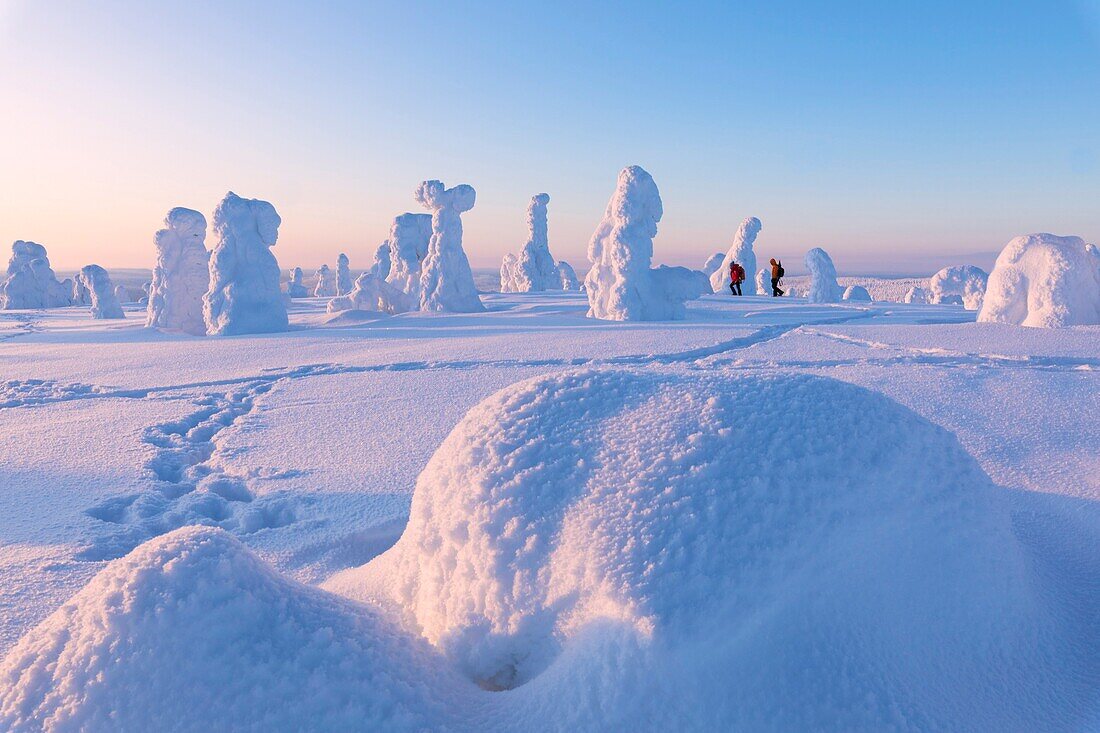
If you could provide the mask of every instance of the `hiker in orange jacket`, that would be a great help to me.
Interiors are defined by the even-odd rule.
[[[772,293],[773,297],[781,297],[785,292],[778,287],[780,279],[784,276],[785,272],[781,262],[773,258],[770,260],[771,270],[771,277]]]

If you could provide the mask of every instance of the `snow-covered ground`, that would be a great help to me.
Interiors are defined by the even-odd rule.
[[[16,651],[0,668],[0,726],[34,729],[29,720],[105,730],[97,706],[132,701],[116,729],[159,720],[138,689],[168,698],[155,653],[89,651],[114,643],[113,629],[152,650],[176,629],[185,655],[179,674],[209,675],[195,637],[240,612],[253,629],[278,616],[269,653],[241,648],[211,676],[239,692],[239,710],[186,690],[163,712],[182,729],[247,727],[240,717],[276,705],[266,727],[413,729],[819,729],[1082,730],[1100,720],[1100,327],[1041,329],[982,323],[961,306],[880,302],[926,282],[839,278],[866,287],[877,302],[810,305],[798,298],[707,296],[688,303],[687,321],[622,323],[590,320],[584,293],[484,294],[486,313],[327,314],[327,298],[294,299],[287,333],[197,338],[145,329],[142,306],[128,304],[124,321],[92,320],[86,307],[0,312],[0,656]],[[43,627],[33,630],[108,566],[143,543],[193,523],[224,528],[244,546],[214,533],[173,534],[115,564]],[[155,587],[168,608],[158,627],[138,601],[166,563],[180,568]],[[197,586],[221,602],[237,593],[271,601],[194,618],[204,607]],[[586,476],[585,513],[575,516],[553,499],[576,476]],[[323,667],[307,701],[268,682]],[[480,568],[513,539],[525,552],[510,570]],[[630,624],[598,638],[580,628],[594,618]],[[471,408],[521,380],[546,376],[488,402],[448,438]],[[497,508],[495,486],[532,494]],[[297,672],[263,666],[272,678],[246,676],[278,655]],[[645,517],[645,502],[659,503],[672,524]],[[396,544],[413,512],[415,527],[379,564],[367,563]],[[796,375],[827,376],[871,391],[851,390]],[[697,409],[660,403],[670,393],[698,401]],[[821,475],[821,496],[798,498]],[[76,667],[114,661],[122,672]],[[567,427],[574,414],[600,428]],[[298,585],[326,586],[354,601]],[[472,560],[461,547],[483,541]]]

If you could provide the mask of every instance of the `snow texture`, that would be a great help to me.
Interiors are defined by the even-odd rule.
[[[120,319],[125,317],[108,272],[100,266],[95,264],[90,264],[82,268],[76,276],[83,284],[90,294],[91,298],[91,314],[93,319]]]
[[[610,320],[674,320],[684,318],[686,310],[684,302],[711,291],[706,274],[678,266],[650,269],[653,252],[653,240],[664,211],[658,189],[651,175],[639,166],[630,166],[620,171],[615,191],[608,204],[603,218],[592,236],[587,252],[591,267],[584,281],[590,304],[589,317]]]
[[[719,271],[725,261],[726,255],[727,254],[719,252],[714,254],[706,260],[702,269],[702,270],[708,277]]]
[[[931,277],[929,283],[929,291],[931,303],[946,304],[952,303],[961,304],[968,310],[981,310],[989,274],[976,266],[962,265],[943,268]]]
[[[58,280],[50,265],[45,247],[34,242],[18,240],[12,244],[12,254],[8,262],[6,279],[0,283],[0,310],[53,308],[69,306],[72,302],[71,292]]]
[[[391,254],[391,246],[389,242],[384,242],[377,248],[372,265],[369,271],[372,274],[384,280],[388,278],[392,267]]]
[[[472,313],[486,310],[478,295],[470,266],[462,245],[462,231],[461,214],[473,208],[475,201],[475,189],[463,183],[448,190],[438,179],[421,182],[415,193],[416,201],[432,212],[432,234],[422,269],[420,283],[420,309],[426,311]]]
[[[979,322],[1004,323],[1046,328],[1100,324],[1100,250],[1077,237],[1062,237],[1044,233],[1013,238],[999,255],[988,281],[983,303],[977,318]]]
[[[342,252],[338,257],[337,264],[337,295],[345,295],[350,293],[354,286],[354,281],[351,273],[349,257]]]
[[[581,285],[574,269],[568,262],[562,260],[557,262],[556,266],[561,284],[561,289],[565,291],[575,291],[580,290]]]
[[[528,239],[512,266],[506,254],[501,270],[501,292],[533,292],[563,289],[561,275],[549,250],[547,206],[550,200],[549,194],[541,193],[532,196],[527,209]]]
[[[333,298],[327,306],[327,312],[334,313],[351,310],[374,311],[393,314],[406,312],[413,309],[415,305],[410,296],[386,282],[385,280],[370,272],[365,272],[358,277],[350,294]]]
[[[392,285],[412,296],[418,303],[420,299],[420,283],[423,262],[427,255],[429,243],[432,236],[432,214],[406,213],[394,218],[388,242],[391,252],[391,268],[386,280]]]
[[[164,220],[165,228],[155,232],[157,259],[153,271],[153,277],[148,292],[146,326],[180,331],[194,335],[206,335],[206,325],[203,313],[203,297],[210,285],[210,257],[205,245],[207,221],[200,212],[178,206],[170,210]]]
[[[913,286],[904,294],[902,302],[909,304],[927,304],[929,301],[927,292],[924,288],[917,286]]]
[[[716,293],[727,291],[730,283],[729,269],[731,262],[736,262],[742,266],[746,273],[746,278],[742,286],[743,295],[754,295],[758,294],[755,281],[749,278],[748,274],[756,271],[757,261],[753,246],[756,239],[762,227],[760,220],[754,216],[742,221],[735,235],[733,243],[717,270],[710,274],[711,290]],[[770,295],[770,285],[766,292]]]
[[[337,295],[337,288],[334,274],[327,264],[322,264],[317,271],[317,282],[314,291],[314,296],[319,297],[333,297]]]
[[[835,267],[829,255],[822,248],[813,248],[805,254],[805,265],[811,279],[807,300],[812,303],[830,303],[839,302],[844,290],[837,284],[837,276]]]
[[[845,301],[864,302],[872,302],[872,299],[867,289],[860,285],[849,285],[844,291],[841,299]]]
[[[256,199],[243,199],[230,191],[214,212],[214,232],[217,240],[210,258],[210,289],[204,297],[204,314],[208,333],[212,335],[229,335],[285,331],[289,327],[286,306],[280,288],[280,268],[270,249],[277,241],[281,220],[274,207],[268,202]]]
[[[291,273],[291,277],[287,285],[287,293],[290,298],[302,298],[309,297],[309,293],[304,283],[304,274],[302,268],[296,266]]]

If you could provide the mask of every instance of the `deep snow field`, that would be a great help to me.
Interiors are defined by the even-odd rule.
[[[1041,329],[981,323],[960,306],[886,302],[811,305],[800,299],[710,295],[689,303],[686,321],[631,323],[589,320],[584,293],[483,294],[488,313],[326,314],[327,297],[293,300],[288,334],[193,338],[144,328],[144,309],[130,303],[123,321],[92,321],[85,307],[0,312],[0,658],[0,730],[847,730],[1100,731],[1100,327]]]

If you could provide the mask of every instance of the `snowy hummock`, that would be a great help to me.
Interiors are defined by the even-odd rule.
[[[866,302],[873,302],[868,290],[863,286],[859,285],[849,285],[844,291],[841,299],[845,301]]]
[[[125,317],[108,272],[100,266],[95,264],[90,264],[82,268],[76,276],[88,291],[91,297],[91,313],[93,319],[120,319]]]
[[[702,270],[708,277],[719,271],[722,267],[726,257],[725,253],[720,252],[712,255],[706,260],[702,268]]]
[[[391,269],[386,279],[390,284],[411,296],[419,303],[420,297],[420,282],[423,261],[427,255],[429,243],[432,236],[432,214],[406,213],[393,218],[388,242],[391,252]]]
[[[383,242],[377,249],[369,272],[379,278],[386,280],[389,276],[392,267],[391,246],[389,242]]]
[[[910,304],[927,304],[929,300],[927,292],[924,288],[917,286],[913,286],[904,294],[902,302]]]
[[[501,292],[534,292],[563,289],[561,275],[549,250],[547,206],[550,200],[549,194],[540,193],[532,196],[527,209],[528,239],[512,265],[506,254],[501,270]]]
[[[203,312],[203,297],[210,285],[210,273],[209,254],[205,246],[207,221],[201,212],[181,207],[170,209],[164,220],[165,228],[155,232],[155,242],[157,257],[148,293],[146,326],[180,331],[194,335],[203,335],[207,332]]]
[[[410,296],[386,282],[385,280],[370,272],[365,272],[358,277],[352,290],[349,294],[332,299],[326,309],[330,313],[352,310],[383,312],[393,314],[406,312],[413,309],[415,305]]]
[[[281,220],[274,207],[266,201],[241,198],[230,191],[214,212],[215,247],[211,253],[209,271],[210,287],[203,299],[207,332],[212,335],[228,335],[285,331],[289,327],[286,307],[280,288],[280,268],[270,249],[277,241]]]
[[[34,242],[18,240],[12,244],[12,254],[9,260],[6,272],[7,276],[0,284],[0,310],[51,308],[69,306],[72,302],[71,292],[58,280],[50,265],[45,247]]]
[[[287,295],[292,298],[304,298],[309,296],[308,290],[304,284],[304,274],[301,267],[294,267],[287,285]]]
[[[462,243],[462,231],[461,214],[473,208],[475,201],[475,190],[465,183],[448,189],[438,179],[421,182],[415,193],[416,201],[432,212],[432,233],[420,278],[420,309],[426,311],[471,313],[484,311]]]
[[[346,254],[342,253],[338,256],[337,264],[336,279],[337,295],[345,295],[350,293],[354,286],[354,280],[351,273],[350,266],[350,260]]]
[[[557,262],[556,266],[561,284],[561,289],[565,291],[575,291],[580,289],[581,285],[574,269],[567,261],[562,260]]]
[[[682,267],[650,268],[653,252],[653,240],[664,211],[658,189],[651,175],[639,166],[630,166],[620,171],[615,191],[608,204],[603,218],[589,242],[588,257],[592,266],[584,280],[590,306],[589,317],[611,320],[671,320],[684,318],[685,302],[711,291],[705,273]]]
[[[744,295],[754,295],[758,294],[755,280],[749,279],[748,274],[756,271],[757,261],[753,248],[754,243],[762,227],[760,220],[755,217],[749,217],[741,222],[735,235],[733,243],[717,269],[709,274],[711,287],[713,292],[723,292],[728,289],[730,280],[729,269],[731,263],[736,262],[744,268],[746,275],[745,281],[742,285],[742,291]]]
[[[979,267],[967,265],[944,267],[931,277],[929,283],[929,293],[931,302],[941,304],[957,303],[962,305],[968,310],[980,310],[989,275]]]
[[[805,254],[805,266],[811,277],[809,292],[807,296],[808,301],[812,303],[832,303],[840,301],[844,290],[838,285],[836,269],[829,255],[822,248],[813,248]]]
[[[1100,249],[1074,236],[1062,237],[1044,233],[1016,237],[1002,250],[989,277],[983,303],[977,318],[979,322],[1005,323],[1047,328],[1100,324]]]
[[[317,282],[314,291],[314,296],[319,297],[333,297],[337,295],[337,289],[335,276],[330,267],[326,264],[322,264],[317,271]]]

